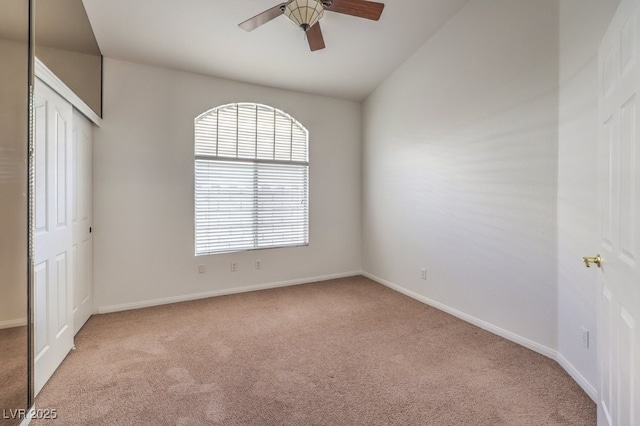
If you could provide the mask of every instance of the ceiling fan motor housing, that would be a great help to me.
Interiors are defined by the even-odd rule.
[[[321,19],[324,13],[324,6],[322,2],[318,0],[291,0],[285,5],[284,14],[289,18],[292,23],[301,28],[306,32]]]
[[[383,3],[367,0],[281,0],[281,3],[239,24],[239,27],[247,31],[251,31],[272,20],[284,14],[295,25],[305,31],[311,51],[324,49],[325,45],[319,21],[323,16],[325,9],[331,12],[349,15],[376,21],[380,19],[384,7]]]

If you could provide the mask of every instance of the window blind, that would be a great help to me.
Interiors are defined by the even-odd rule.
[[[307,245],[309,240],[308,199],[308,132],[301,124],[284,112],[265,105],[243,103],[220,106],[205,113],[195,119],[195,255],[268,248]]]

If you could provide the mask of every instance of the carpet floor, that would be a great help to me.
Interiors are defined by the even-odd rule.
[[[76,350],[69,355],[36,399],[37,409],[57,409],[57,424],[70,425],[415,425],[596,425],[596,406],[555,361],[414,300],[361,276],[309,284],[214,298],[124,312],[93,316],[76,336]],[[51,424],[52,420],[34,420],[33,425]]]
[[[5,329],[0,329],[0,425],[14,424],[19,423],[12,419],[5,418],[10,416],[10,409],[27,409],[27,357],[28,353],[27,346],[27,326],[22,326]]]

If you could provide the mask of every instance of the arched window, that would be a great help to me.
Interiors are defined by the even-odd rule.
[[[307,245],[309,240],[308,179],[308,130],[285,112],[268,106],[250,103],[236,103],[216,107],[195,118],[195,254],[199,255],[267,248]]]

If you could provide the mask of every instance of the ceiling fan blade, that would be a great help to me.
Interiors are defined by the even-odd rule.
[[[346,14],[358,17],[377,21],[379,20],[385,5],[382,3],[364,0],[333,0],[331,6],[327,7],[326,10],[339,13]]]
[[[309,45],[311,51],[315,51],[317,50],[324,49],[325,45],[322,32],[320,26],[319,21],[306,31],[306,35]]]
[[[264,24],[276,18],[284,13],[284,7],[286,3],[281,3],[269,9],[239,24],[238,26],[243,29],[247,31],[251,31]]]

